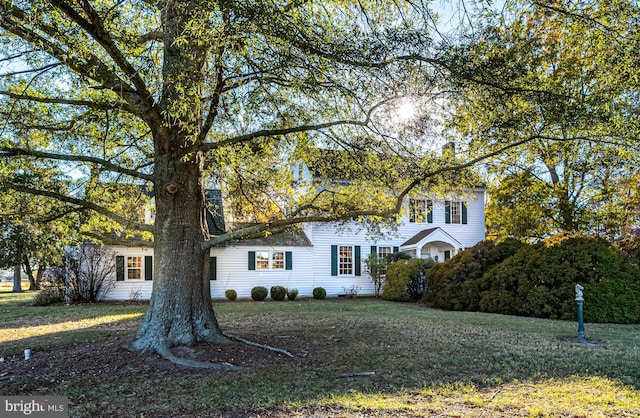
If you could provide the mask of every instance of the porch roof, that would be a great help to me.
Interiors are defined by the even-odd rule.
[[[456,239],[439,227],[436,227],[423,230],[419,232],[400,245],[400,250],[421,248],[428,243],[437,241],[446,243],[456,248],[463,248],[462,244]]]

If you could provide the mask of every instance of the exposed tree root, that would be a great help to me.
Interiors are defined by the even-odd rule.
[[[175,356],[167,346],[164,346],[160,348],[155,348],[158,354],[165,359],[175,364],[182,366],[194,368],[208,369],[224,371],[240,371],[247,370],[250,368],[234,365],[209,362],[187,359]]]
[[[186,367],[225,371],[240,371],[249,370],[251,367],[238,366],[225,363],[216,363],[189,359],[177,356],[170,350],[169,346],[166,342],[162,342],[151,347],[141,348],[135,346],[135,343],[131,343],[123,348],[133,351],[154,351],[163,358],[175,364]],[[247,340],[237,336],[219,331],[222,336],[229,340],[275,352],[293,358],[295,356],[288,351],[283,349]]]
[[[286,350],[280,348],[274,347],[268,345],[262,344],[247,340],[237,336],[220,331],[222,335],[234,341],[240,342],[247,345],[259,347],[268,350],[276,352],[287,356],[294,359],[294,355]]]

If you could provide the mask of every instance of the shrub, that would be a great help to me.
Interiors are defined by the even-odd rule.
[[[378,257],[377,253],[371,253],[365,260],[366,269],[369,274],[374,285],[374,294],[376,298],[380,296],[380,291],[382,287],[384,279],[387,262],[385,258]]]
[[[36,294],[33,300],[33,305],[38,306],[47,306],[53,304],[60,303],[64,302],[64,296],[63,292],[59,288],[53,287],[44,288]]]
[[[262,301],[267,297],[268,293],[268,289],[262,286],[257,286],[251,289],[251,296],[254,301]]]
[[[428,271],[429,296],[438,308],[479,311],[556,319],[577,320],[574,288],[577,283],[584,285],[584,318],[586,322],[640,323],[640,269],[626,254],[603,239],[577,234],[560,234],[530,246],[505,244],[509,247],[481,243],[482,250],[471,248],[474,257],[466,257],[466,252]],[[511,257],[504,257],[518,247]],[[480,277],[479,271],[486,271]]]
[[[294,301],[296,298],[298,294],[298,290],[294,288],[292,289],[288,289],[287,292],[287,296],[288,300]]]
[[[73,249],[70,253],[72,260],[70,260],[70,291],[72,300],[78,302],[94,302],[106,296],[116,285],[114,281],[109,279],[116,274],[116,255],[114,251],[107,247],[96,245],[91,245],[87,244]]]
[[[383,300],[400,301],[408,301],[417,300],[421,298],[424,292],[425,286],[425,271],[434,265],[433,260],[416,258],[408,260],[401,260],[393,263],[387,267],[387,272],[382,294]]]
[[[354,285],[348,288],[346,287],[342,287],[345,293],[345,297],[349,299],[353,299],[356,298],[361,288],[356,285]]]
[[[312,293],[314,299],[325,299],[326,297],[326,290],[322,287],[318,287],[314,288]]]
[[[225,291],[225,296],[227,299],[231,301],[235,301],[237,298],[237,292],[233,289],[229,289]]]
[[[284,300],[287,293],[286,289],[284,287],[280,286],[272,286],[270,290],[271,298],[274,300],[278,301],[282,301]]]
[[[426,290],[423,296],[423,302],[433,302],[435,307],[451,310],[466,310],[475,311],[479,310],[480,293],[489,289],[482,286],[484,282],[477,281],[489,270],[514,254],[526,244],[514,239],[508,239],[498,243],[494,241],[483,241],[459,253],[451,259],[443,263],[438,263],[425,273]]]

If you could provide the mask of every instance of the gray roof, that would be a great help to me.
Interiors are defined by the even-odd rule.
[[[401,246],[405,246],[414,245],[416,244],[439,228],[435,227],[437,228],[432,228],[423,230],[419,232],[412,237],[401,245]]]
[[[269,234],[268,236],[257,238],[253,238],[238,240],[234,240],[224,243],[223,246],[231,245],[235,245],[279,247],[289,246],[294,247],[309,247],[313,245],[302,228]]]

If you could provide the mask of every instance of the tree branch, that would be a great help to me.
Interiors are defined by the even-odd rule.
[[[0,147],[0,158],[4,157],[21,156],[30,156],[35,158],[48,159],[63,161],[78,161],[94,163],[101,165],[106,170],[123,174],[136,178],[142,179],[150,182],[153,180],[152,176],[142,173],[138,171],[125,168],[117,165],[109,161],[100,158],[80,155],[73,155],[61,154],[39,151],[18,148]]]
[[[109,245],[116,245],[128,247],[153,247],[153,241],[135,238],[123,238],[125,239],[116,238],[113,236],[107,236],[96,233],[90,232],[81,232],[81,235],[94,239],[104,244]]]
[[[105,216],[117,222],[126,227],[140,231],[153,232],[153,226],[133,221],[126,218],[103,207],[85,200],[74,198],[54,191],[42,190],[11,182],[3,181],[5,182],[0,182],[0,188],[5,189],[9,189],[29,194],[49,197],[60,201],[78,206],[87,209],[92,210]]]
[[[157,121],[162,121],[160,113],[153,98],[146,85],[135,68],[128,61],[110,37],[109,33],[104,27],[102,19],[91,5],[88,0],[79,0],[80,5],[90,21],[84,19],[68,4],[62,0],[54,0],[50,2],[56,6],[90,35],[95,41],[99,43],[116,64],[132,82],[135,87],[137,93],[146,106],[149,111],[153,113]]]
[[[87,107],[100,110],[109,110],[121,108],[118,104],[102,103],[84,100],[77,100],[61,98],[43,97],[33,96],[11,92],[10,91],[0,90],[0,95],[4,95],[17,100],[22,100],[50,104],[57,104]]]
[[[127,102],[129,111],[143,120],[149,120],[148,114],[155,108],[150,109],[138,92],[115,74],[96,55],[88,54],[86,58],[82,58],[72,55],[76,46],[73,42],[66,38],[54,27],[48,25],[41,20],[28,15],[23,11],[6,0],[0,0],[0,27],[34,45],[39,45],[42,51],[53,57],[73,71],[89,79],[97,81]],[[56,44],[29,26],[34,25],[36,29],[60,43],[66,48]]]
[[[263,137],[282,136],[300,132],[317,131],[337,126],[349,125],[365,127],[371,122],[371,116],[375,110],[387,102],[394,99],[389,99],[378,103],[371,107],[367,112],[366,117],[363,121],[351,120],[340,120],[318,124],[296,126],[296,127],[273,129],[264,129],[251,133],[230,138],[214,143],[204,143],[199,147],[199,151],[206,152],[226,146],[246,142]]]

